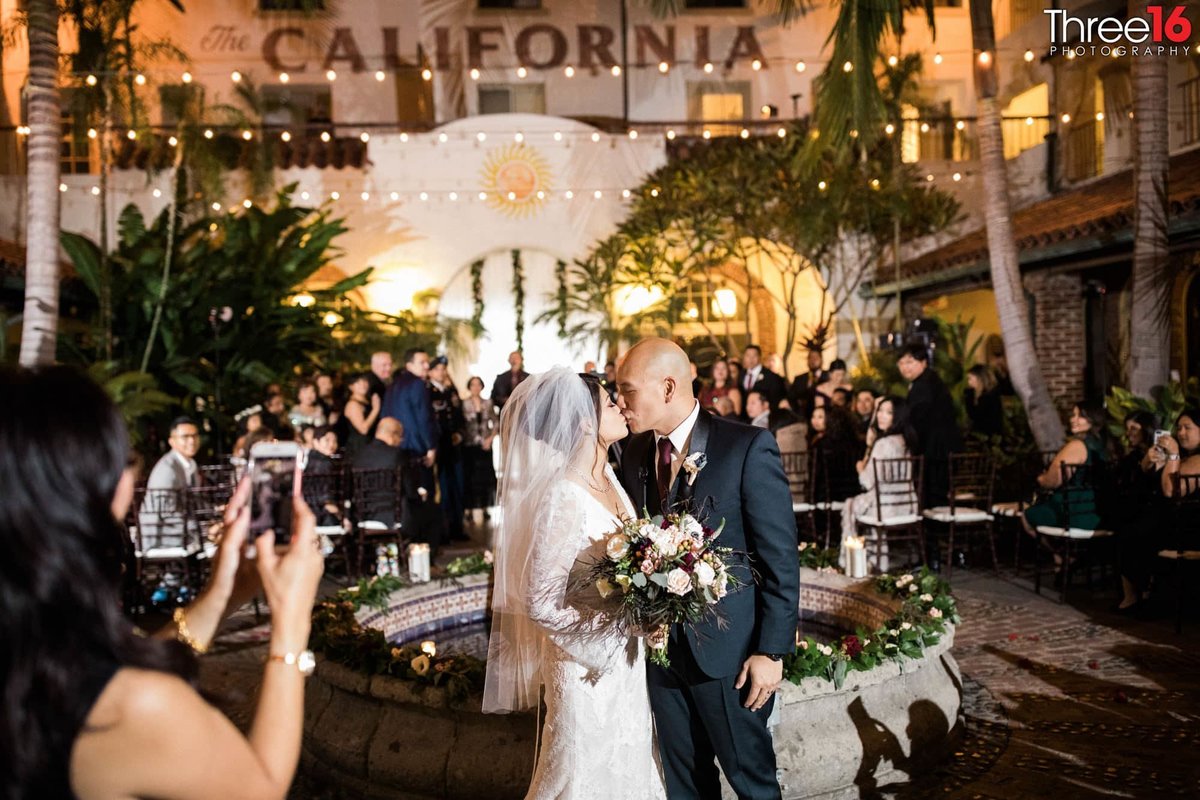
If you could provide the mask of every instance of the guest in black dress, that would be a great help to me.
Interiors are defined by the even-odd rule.
[[[1001,396],[997,380],[994,371],[985,365],[975,365],[968,371],[967,380],[968,385],[963,391],[963,399],[970,425],[969,432],[989,438],[1003,435],[1003,412]]]
[[[464,426],[462,400],[449,376],[447,358],[438,355],[431,363],[428,375],[430,398],[439,434],[436,459],[440,500],[440,504],[447,527],[448,538],[452,541],[464,541],[468,539],[463,530],[464,512],[464,474],[462,452]]]
[[[465,424],[463,433],[464,495],[464,507],[469,511],[481,510],[485,513],[496,501],[496,478],[493,463],[493,444],[498,431],[498,422],[492,403],[481,396],[485,384],[480,377],[470,377],[467,386],[469,394],[463,404],[462,411]]]
[[[351,394],[344,407],[336,429],[339,441],[343,443],[343,451],[347,461],[352,461],[359,450],[375,438],[376,427],[381,413],[381,401],[378,395],[371,393],[368,373],[361,373],[353,376],[348,386]]]
[[[248,534],[249,481],[244,481],[229,501],[209,582],[192,605],[177,610],[173,622],[151,637],[140,632],[121,611],[121,585],[130,539],[122,524],[132,505],[135,477],[129,466],[129,437],[118,410],[100,387],[72,369],[53,367],[30,371],[0,370],[0,538],[5,550],[0,572],[0,686],[7,706],[0,722],[0,798],[143,797],[285,797],[298,763],[304,714],[304,677],[315,664],[306,649],[313,605],[323,565],[310,512],[301,500],[294,501],[291,547],[278,554],[269,538],[259,542],[256,579],[238,567]],[[261,590],[272,610],[269,655],[249,733],[244,735],[192,687],[197,673],[196,653],[206,649],[225,613],[239,608]]]

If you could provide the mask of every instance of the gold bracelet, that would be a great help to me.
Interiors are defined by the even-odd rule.
[[[177,607],[174,612],[173,616],[173,620],[176,626],[176,638],[180,641],[188,646],[197,654],[203,654],[207,651],[208,647],[198,642],[191,634],[187,626],[185,610],[181,607]]]

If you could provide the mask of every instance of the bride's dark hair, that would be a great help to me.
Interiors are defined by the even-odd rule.
[[[604,405],[602,399],[606,393],[602,380],[598,376],[588,373],[577,373],[587,388],[595,409],[597,426],[599,426],[602,417]]]
[[[128,436],[119,412],[103,390],[85,376],[68,368],[54,367],[32,370],[0,369],[0,545],[0,675],[6,711],[0,724],[0,798],[70,797],[68,755],[95,698],[95,682],[117,666],[162,670],[194,679],[195,657],[179,643],[140,637],[120,610],[119,591],[130,542],[121,524],[113,518],[112,501],[129,456]]]

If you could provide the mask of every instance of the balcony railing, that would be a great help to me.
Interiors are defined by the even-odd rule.
[[[1200,141],[1200,76],[1180,83],[1179,87],[1181,98],[1181,110],[1183,121],[1183,145],[1187,146]]]

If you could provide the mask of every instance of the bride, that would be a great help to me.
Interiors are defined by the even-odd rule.
[[[627,424],[597,378],[558,368],[522,381],[503,409],[500,435],[506,458],[500,488],[501,522],[496,547],[493,617],[483,704],[484,713],[504,713],[539,707],[539,690],[545,686],[546,717],[540,754],[526,800],[614,797],[665,798],[655,747],[641,640],[612,624],[595,589],[575,589],[590,565],[605,556],[605,542],[624,519],[637,514],[606,460],[609,445],[625,437]]]

